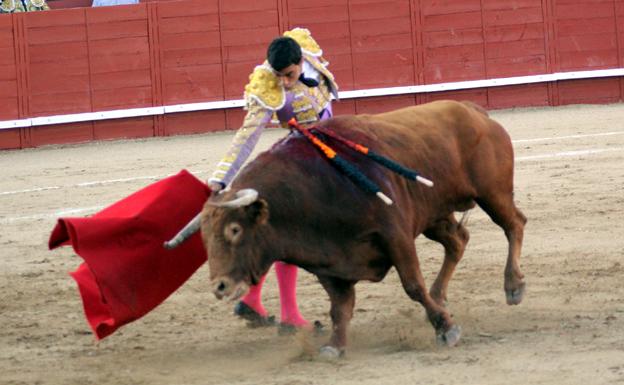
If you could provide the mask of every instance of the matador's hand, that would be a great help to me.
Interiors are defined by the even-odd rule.
[[[217,193],[222,190],[223,190],[225,186],[224,185],[222,182],[210,181],[208,182],[208,186],[212,191],[213,193]]]

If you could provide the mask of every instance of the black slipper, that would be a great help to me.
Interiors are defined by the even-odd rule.
[[[257,312],[245,303],[240,300],[235,306],[234,310],[234,314],[238,316],[247,321],[247,326],[252,328],[272,326],[276,325],[275,316],[262,316]]]

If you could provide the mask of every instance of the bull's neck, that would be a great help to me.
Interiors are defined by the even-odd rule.
[[[290,224],[276,225],[272,230],[277,234],[276,241],[272,244],[280,246],[273,249],[273,259],[304,267],[312,260],[322,261],[322,256],[318,255],[320,251],[327,248],[322,246],[328,239],[319,239],[319,237],[309,231],[303,231],[295,222],[303,220],[303,217],[297,220],[293,220]]]

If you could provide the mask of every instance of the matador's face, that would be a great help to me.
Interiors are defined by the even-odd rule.
[[[276,71],[276,74],[281,81],[283,85],[286,89],[290,89],[295,85],[299,78],[303,70],[303,58],[299,64],[292,64],[285,68],[280,71]]]

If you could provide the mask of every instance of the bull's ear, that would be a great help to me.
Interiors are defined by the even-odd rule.
[[[269,211],[268,202],[265,200],[260,198],[245,208],[247,213],[247,214],[252,222],[256,224],[266,224],[269,218]]]

